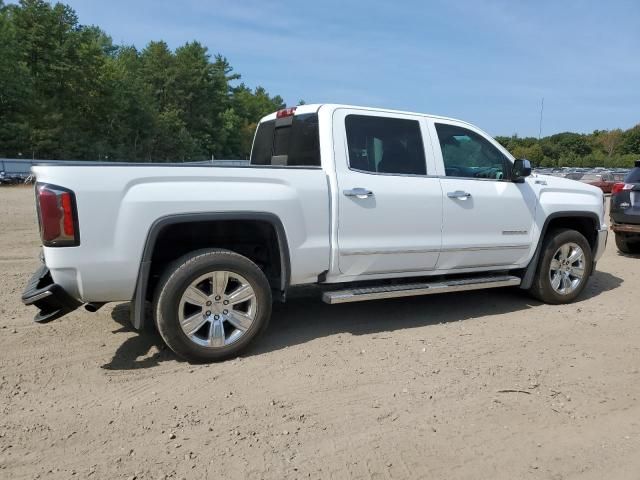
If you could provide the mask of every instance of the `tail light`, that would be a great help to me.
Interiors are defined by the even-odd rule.
[[[44,246],[51,247],[76,246],[80,244],[78,226],[76,202],[74,192],[65,188],[48,184],[42,184],[38,183],[36,186],[36,199],[41,238]]]
[[[612,195],[624,190],[632,190],[634,185],[630,184],[626,184],[622,182],[618,182],[613,185],[612,190]]]

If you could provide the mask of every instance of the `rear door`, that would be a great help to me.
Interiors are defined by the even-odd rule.
[[[428,271],[436,267],[441,243],[442,193],[438,177],[434,177],[434,161],[425,122],[421,117],[353,109],[337,109],[333,118],[335,164],[338,188],[338,267],[343,276],[356,278],[369,275],[394,275]],[[425,151],[425,141],[430,147]]]
[[[442,249],[437,268],[446,270],[482,267],[513,266],[525,261],[531,247],[533,225],[538,196],[527,179],[524,183],[514,183],[510,180],[511,162],[494,144],[479,131],[461,122],[437,120],[431,123],[436,154],[441,158],[443,202]]]

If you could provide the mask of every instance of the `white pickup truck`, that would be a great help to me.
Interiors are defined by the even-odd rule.
[[[83,304],[92,312],[106,302],[130,301],[132,324],[139,329],[152,320],[170,349],[191,361],[212,361],[236,355],[267,327],[273,300],[283,301],[295,287],[315,285],[326,303],[338,303],[517,285],[547,303],[567,303],[579,296],[605,247],[607,237],[603,194],[598,188],[570,180],[532,174],[527,160],[516,160],[490,136],[467,122],[436,116],[370,108],[327,104],[298,106],[273,113],[259,121],[248,166],[225,167],[181,164],[70,163],[66,165],[35,165],[36,200],[44,254],[42,267],[35,273],[23,295],[23,302],[40,308],[35,321],[46,322],[62,316]],[[147,301],[153,305],[152,314],[144,314]]]

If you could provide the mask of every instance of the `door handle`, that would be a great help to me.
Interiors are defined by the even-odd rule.
[[[471,194],[464,191],[458,190],[453,192],[448,192],[447,195],[450,198],[454,198],[464,200],[471,197]]]
[[[352,197],[356,197],[360,199],[364,199],[369,197],[373,197],[374,193],[372,191],[365,188],[363,188],[358,187],[348,190],[344,190],[343,193],[345,196]]]

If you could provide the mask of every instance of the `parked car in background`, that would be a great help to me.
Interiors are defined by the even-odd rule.
[[[606,181],[622,182],[630,170],[629,168],[614,168],[610,169],[602,167],[587,168],[585,167],[557,167],[553,168],[549,167],[539,167],[534,169],[534,173],[559,177],[575,180],[583,180],[584,175],[593,175],[597,177],[591,177],[592,180],[599,180],[598,175],[604,175]]]
[[[584,174],[580,172],[567,172],[569,173],[564,173],[562,176],[565,178],[572,180],[581,180]]]
[[[580,181],[597,187],[601,189],[605,193],[611,193],[613,186],[615,182],[614,178],[612,174],[608,172],[604,172],[600,173],[588,173],[584,175],[580,178]]]
[[[32,183],[34,177],[30,174],[12,173],[3,172],[5,171],[0,171],[0,185],[14,185],[26,183]],[[30,181],[26,181],[30,179]]]
[[[619,250],[624,253],[640,253],[640,160],[635,161],[635,168],[628,173],[623,182],[615,183],[612,190],[610,214],[611,220],[611,228],[615,233],[615,238],[616,244]]]
[[[615,183],[624,182],[625,177],[628,175],[629,171],[626,171],[621,173],[617,172],[612,172],[611,174]]]

